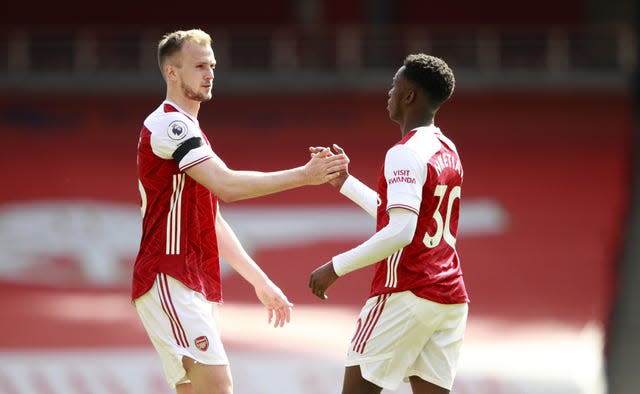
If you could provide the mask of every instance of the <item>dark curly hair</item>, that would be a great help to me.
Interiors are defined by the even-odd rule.
[[[436,108],[443,104],[453,93],[455,86],[455,78],[453,72],[443,60],[437,57],[419,53],[421,54],[411,54],[406,57],[403,64],[405,68],[403,73],[406,78],[416,83],[424,92]]]

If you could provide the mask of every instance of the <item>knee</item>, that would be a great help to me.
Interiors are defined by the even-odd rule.
[[[233,394],[233,383],[228,365],[212,365],[200,364],[189,358],[183,357],[183,365],[191,382],[194,394]]]
[[[214,386],[216,387],[212,387],[210,393],[215,394],[233,394],[233,386],[231,382],[219,382]]]
[[[194,385],[194,394],[233,394],[233,386],[231,382],[216,380],[217,381],[200,382],[196,385]]]

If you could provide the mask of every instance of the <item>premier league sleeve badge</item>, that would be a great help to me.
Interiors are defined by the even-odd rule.
[[[182,121],[177,120],[170,123],[168,127],[167,133],[169,137],[173,140],[180,140],[184,138],[188,133],[188,126]]]

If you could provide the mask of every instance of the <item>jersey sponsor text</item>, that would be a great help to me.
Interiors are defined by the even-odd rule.
[[[397,183],[401,183],[416,184],[416,181],[415,177],[411,176],[410,171],[411,170],[405,169],[402,169],[398,170],[394,170],[393,173],[394,177],[390,178],[388,181],[389,185]]]

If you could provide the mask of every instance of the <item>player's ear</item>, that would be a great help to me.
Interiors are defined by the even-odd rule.
[[[168,63],[164,65],[165,74],[165,78],[166,78],[168,82],[169,80],[174,81],[177,79],[176,69],[172,64]]]
[[[415,89],[407,89],[407,91],[405,95],[405,103],[408,104],[412,103],[416,98],[416,94]]]

